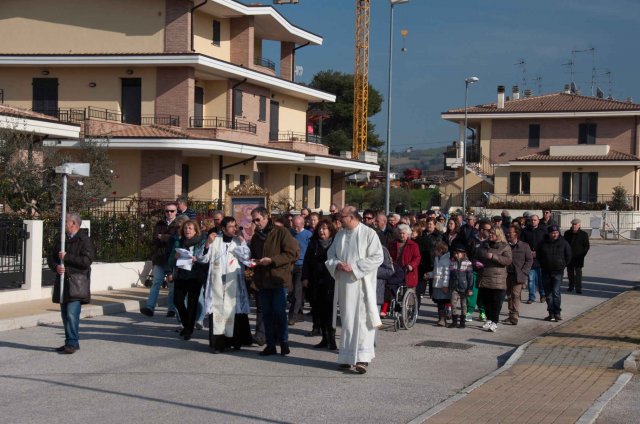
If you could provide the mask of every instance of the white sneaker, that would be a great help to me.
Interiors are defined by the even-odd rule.
[[[198,330],[203,330],[204,327],[203,322],[199,321],[195,323],[195,328]]]
[[[488,329],[493,325],[492,321],[488,320],[483,324],[482,329]]]
[[[497,324],[495,323],[490,323],[492,324],[488,327],[488,331],[492,332],[496,332],[497,330]]]
[[[465,321],[468,322],[472,322],[472,315],[468,313],[467,313],[465,317]]]

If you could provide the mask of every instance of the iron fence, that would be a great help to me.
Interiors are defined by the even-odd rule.
[[[8,219],[0,218],[0,289],[13,288],[18,288],[25,282],[25,264],[26,242],[28,235],[26,227],[21,219]]]
[[[291,141],[299,141],[317,144],[322,144],[322,138],[318,135],[307,133],[287,131],[288,132],[270,132],[270,141],[290,142]]]
[[[254,59],[254,65],[259,66],[261,66],[270,69],[274,71],[276,70],[276,66],[274,62],[272,60],[258,56],[257,55]]]
[[[232,130],[243,131],[256,134],[257,130],[256,124],[246,121],[237,119],[233,120],[220,117],[190,117],[189,122],[189,126],[192,128],[223,128]]]

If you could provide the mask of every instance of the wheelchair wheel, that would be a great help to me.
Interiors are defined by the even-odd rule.
[[[417,297],[414,289],[409,287],[406,291],[403,297],[402,304],[402,326],[406,329],[413,327],[417,320],[418,314],[418,306]]]
[[[393,326],[394,332],[398,332],[402,325],[401,322],[402,318],[400,313],[398,312],[394,312],[393,315]]]

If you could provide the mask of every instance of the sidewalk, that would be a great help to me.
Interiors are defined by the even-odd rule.
[[[42,299],[40,300],[21,302],[4,305],[0,309],[0,331],[4,331],[32,327],[36,326],[42,323],[61,323],[61,319],[59,305],[52,303],[50,299]],[[92,293],[91,304],[82,306],[81,318],[122,313],[128,311],[139,311],[141,303],[146,301],[150,288],[142,287],[107,291]],[[158,302],[162,305],[166,303],[166,290],[162,289]]]
[[[596,418],[600,408],[591,408],[615,383],[624,372],[623,365],[625,359],[635,350],[640,349],[640,290],[625,292],[566,323],[555,330],[536,339],[523,349],[522,355],[511,365],[497,371],[496,376],[478,385],[474,385],[417,418],[411,422],[442,423],[472,422],[477,423],[530,423],[564,423],[589,422]],[[637,362],[627,361],[627,368],[635,367],[637,373]]]

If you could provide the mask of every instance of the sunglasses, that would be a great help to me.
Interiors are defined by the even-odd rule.
[[[252,222],[255,223],[261,222],[261,218],[255,218],[257,219],[253,219]]]
[[[174,213],[178,211],[176,210],[166,210],[163,212],[168,213]]]

